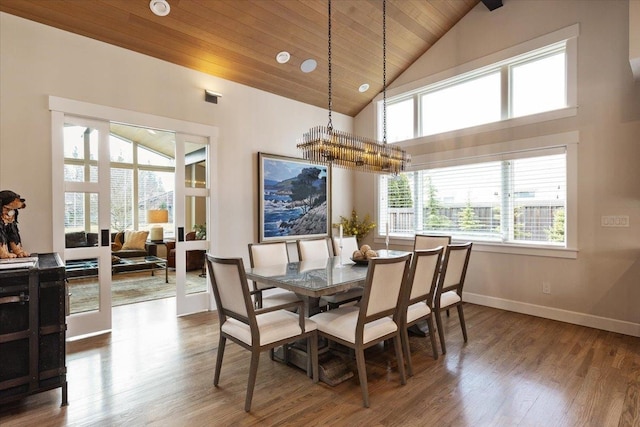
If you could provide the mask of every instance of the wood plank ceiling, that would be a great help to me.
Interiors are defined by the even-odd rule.
[[[328,106],[328,35],[327,2],[323,0],[168,0],[171,8],[169,15],[160,18],[151,12],[148,0],[0,0],[1,11],[68,31],[285,97],[324,108]],[[354,116],[382,91],[382,0],[333,0],[332,6],[332,107],[334,111]],[[387,86],[473,8],[481,0],[387,0]],[[305,59],[315,59],[318,65],[315,71],[304,74],[299,68]],[[285,64],[276,63],[276,54],[284,50],[291,54],[291,60]],[[371,88],[363,94],[358,91],[359,86],[367,82]]]

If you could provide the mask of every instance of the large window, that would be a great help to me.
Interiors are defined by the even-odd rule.
[[[387,102],[387,141],[393,142],[438,134],[521,117],[564,109],[570,106],[569,83],[573,61],[569,62],[568,43],[564,40],[482,66],[398,95],[390,96]]]
[[[501,120],[501,78],[500,71],[496,70],[486,74],[462,80],[438,89],[428,91],[419,97],[421,115],[422,135],[430,135]]]
[[[510,65],[510,117],[519,117],[562,108],[566,106],[566,56],[564,46],[544,54],[540,54],[519,62]]]
[[[112,132],[109,137],[111,196],[111,227],[113,231],[144,228],[148,226],[146,212],[151,209],[166,209],[169,213],[169,222],[163,226],[167,235],[173,235],[173,205],[175,173],[174,158],[170,155],[156,151],[141,143],[135,142]],[[64,126],[64,153],[65,157],[64,180],[70,182],[97,182],[97,168],[98,144],[96,131],[82,126]],[[65,227],[67,231],[89,229],[96,232],[97,226],[88,228],[97,215],[97,210],[90,205],[90,201],[80,193],[68,192],[65,197],[66,208]],[[173,138],[169,138],[172,146],[162,150],[173,153],[174,147]],[[120,125],[119,130],[136,128]],[[161,137],[170,133],[163,131]]]
[[[393,176],[381,176],[379,183],[379,215],[378,222],[381,226],[381,233],[386,233],[385,227],[389,226],[389,234],[393,236],[412,236],[416,233],[439,233],[452,235],[454,239],[504,243],[510,243],[567,247],[565,218],[567,194],[566,148],[551,148],[539,150],[466,160],[457,165],[418,170]]]
[[[387,96],[387,139],[390,143],[407,140],[403,147],[423,145],[412,158],[411,171],[395,176],[380,176],[378,182],[378,239],[388,233],[400,243],[402,239],[411,240],[416,233],[437,233],[451,235],[455,241],[478,241],[483,250],[570,258],[577,256],[577,148],[579,134],[575,131],[511,141],[498,139],[484,144],[459,144],[459,138],[497,130],[529,125],[577,115],[577,43],[579,24],[569,26],[394,88]],[[378,137],[382,134],[382,99],[378,99]],[[431,150],[428,145],[437,141],[438,148]],[[445,149],[449,141],[452,149]]]
[[[162,225],[168,235],[173,235],[173,202],[175,182],[174,161],[173,157],[157,152],[141,144],[111,133],[109,137],[111,157],[111,226],[113,230],[138,229],[147,227],[147,214],[148,210],[163,209],[168,211],[169,218],[168,223]]]

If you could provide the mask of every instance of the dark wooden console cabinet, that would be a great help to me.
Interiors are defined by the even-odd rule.
[[[32,268],[16,268],[0,270],[0,404],[36,393],[60,387],[62,388],[62,406],[67,405],[66,357],[65,342],[66,331],[65,308],[65,267],[57,253],[33,255],[38,258]]]

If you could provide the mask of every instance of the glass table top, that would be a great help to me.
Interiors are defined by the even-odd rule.
[[[246,275],[248,279],[289,290],[301,295],[312,297],[317,297],[334,294],[354,287],[364,285],[367,273],[368,265],[356,264],[349,260],[344,260],[341,264],[339,256],[327,259],[293,262],[277,265],[252,268],[246,270]],[[379,257],[395,257],[405,255],[409,252],[378,250]]]

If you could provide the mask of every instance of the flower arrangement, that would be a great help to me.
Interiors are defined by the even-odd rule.
[[[376,224],[372,222],[371,217],[367,214],[361,221],[355,209],[353,209],[350,218],[346,218],[340,215],[340,222],[336,224],[333,224],[333,227],[338,228],[342,225],[344,234],[354,236],[359,240],[363,239],[370,231],[376,227]]]

